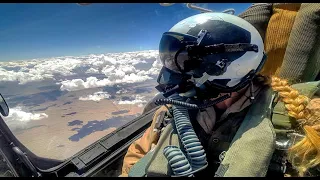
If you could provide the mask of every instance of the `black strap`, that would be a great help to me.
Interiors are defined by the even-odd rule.
[[[228,44],[220,43],[222,44],[217,44],[205,46],[191,45],[187,45],[186,48],[187,51],[189,56],[203,56],[213,54],[229,52],[242,52],[251,51],[258,52],[258,46],[254,44],[244,43]]]
[[[232,113],[228,115],[227,119],[224,120],[216,123],[213,130],[212,134],[208,135],[207,133],[206,138],[203,138],[203,135],[198,137],[204,141],[208,141],[203,143],[205,148],[206,153],[208,162],[208,167],[204,170],[194,175],[197,177],[206,177],[216,171],[220,165],[220,164],[222,160],[220,156],[229,149],[229,147],[234,136],[241,124],[246,114],[249,109],[249,107],[248,107],[237,113]],[[205,133],[201,126],[198,123],[198,126],[203,134]],[[198,131],[197,134],[198,136]]]
[[[268,168],[267,177],[284,177],[284,175],[286,171],[287,166],[286,155],[286,151],[282,150],[275,150],[275,152],[274,152]]]

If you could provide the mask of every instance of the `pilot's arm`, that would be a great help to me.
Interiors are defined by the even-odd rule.
[[[163,106],[158,109],[155,113],[151,126],[146,130],[142,137],[137,140],[130,145],[128,150],[124,158],[122,170],[122,174],[119,176],[128,176],[129,171],[132,166],[151,150],[151,148],[157,144],[159,137],[160,133],[153,131],[156,125],[157,120],[159,116],[163,113],[167,111],[167,109]]]

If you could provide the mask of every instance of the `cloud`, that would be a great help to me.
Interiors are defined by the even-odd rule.
[[[37,59],[22,61],[4,62],[0,62],[0,81],[13,81],[22,84],[35,81],[41,81],[49,79],[53,79],[55,83],[61,85],[60,89],[63,91],[75,91],[83,89],[124,84],[140,83],[155,78],[161,68],[161,64],[158,57],[158,50],[150,50],[148,51],[128,52],[120,53],[92,54],[85,56],[74,57],[74,56],[59,57],[43,59]],[[136,68],[138,64],[152,64],[151,68],[148,70]],[[79,69],[85,69],[84,74],[77,74]],[[100,78],[93,77],[93,74],[98,77]],[[145,68],[149,66],[141,66]]]
[[[91,101],[89,100],[95,101],[99,101],[103,99],[107,99],[111,97],[110,93],[109,95],[108,92],[103,92],[99,91],[101,92],[96,92],[92,95],[88,95],[84,97],[80,96],[82,97],[79,97],[79,100],[84,101]]]
[[[16,107],[14,108],[10,108],[9,115],[6,117],[4,117],[4,120],[11,130],[22,129],[26,128],[27,127],[27,123],[31,121],[39,120],[43,119],[48,118],[48,115],[44,113],[34,113],[26,112],[22,110],[24,108],[20,107]]]
[[[75,74],[72,71],[72,70],[82,65],[80,60],[70,57],[64,57],[60,58],[53,58],[41,60],[22,61],[10,62],[2,62],[0,65],[0,81],[16,81],[20,84],[24,84],[30,82],[37,81],[41,81],[47,79],[54,79],[54,75],[59,75],[66,76]],[[17,71],[7,70],[1,67],[22,67]]]
[[[117,91],[116,94],[124,94],[129,92],[125,89],[121,89]]]
[[[133,73],[132,73],[128,75],[127,74],[121,75],[116,75],[109,79],[110,78],[105,78],[101,80],[100,80],[93,76],[89,77],[84,81],[81,79],[75,79],[63,81],[62,80],[60,90],[63,91],[75,91],[84,89],[100,87],[107,86],[112,86],[118,84],[124,84],[137,83],[145,81],[152,78],[148,76],[144,75],[137,75]]]
[[[138,95],[134,95],[136,96],[133,96],[129,99],[131,100],[121,100],[117,102],[114,102],[114,103],[122,105],[131,105],[138,104],[139,108],[140,107],[144,106],[142,105],[148,102],[146,101],[144,96]]]
[[[41,75],[42,74],[36,74],[28,72],[19,71],[19,72],[5,70],[5,69],[0,67],[0,81],[18,81],[20,85],[21,84],[24,84],[28,82],[35,81],[40,81],[46,79],[51,79],[53,76],[49,74],[45,74]]]
[[[84,81],[81,79],[75,79],[63,81],[60,83],[62,84],[60,88],[60,90],[65,91],[63,90],[70,91],[75,91],[89,88],[93,88],[105,86],[111,84],[111,81],[107,79],[98,80],[96,77],[89,77]]]
[[[86,73],[97,74],[99,74],[99,70],[96,69],[92,67],[86,71]]]

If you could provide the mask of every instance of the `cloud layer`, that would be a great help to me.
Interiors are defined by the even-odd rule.
[[[25,61],[3,62],[0,63],[0,81],[13,81],[22,84],[35,81],[40,81],[48,79],[56,80],[56,84],[61,84],[60,90],[63,91],[78,91],[77,90],[122,84],[140,83],[155,78],[161,68],[161,64],[158,58],[158,51],[154,50],[148,51],[133,52],[119,53],[112,53],[96,55],[92,54],[87,56],[73,57],[72,56],[43,59],[37,59]],[[139,65],[146,66],[150,66],[147,70],[142,68],[138,68]],[[98,74],[101,78],[96,78]]]

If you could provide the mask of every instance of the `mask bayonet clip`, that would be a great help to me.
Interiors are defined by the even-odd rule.
[[[198,47],[201,43],[204,37],[207,35],[208,31],[206,30],[201,30],[198,35],[197,38],[197,45]]]

